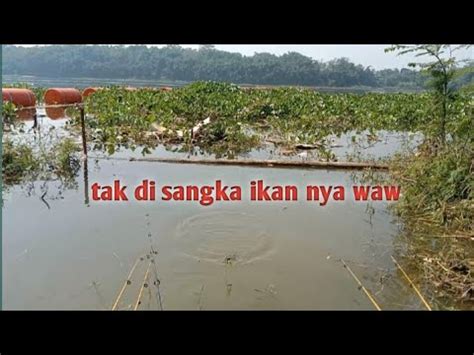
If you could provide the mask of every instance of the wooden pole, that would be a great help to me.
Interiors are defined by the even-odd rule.
[[[84,191],[85,205],[89,206],[89,189],[88,170],[88,163],[87,156],[84,160],[84,165],[83,169],[84,177]]]
[[[199,159],[177,158],[153,158],[129,158],[128,161],[151,162],[189,164],[222,165],[229,165],[266,167],[287,168],[308,168],[354,170],[372,169],[383,170],[388,170],[388,165],[365,162],[333,162],[311,161],[289,161],[267,160],[257,160],[247,159],[237,160],[215,159]]]
[[[36,112],[34,115],[34,123],[32,128],[35,129],[38,127],[38,120]]]
[[[86,139],[85,120],[85,114],[83,106],[78,109],[80,110],[81,122],[82,138],[83,152],[86,157],[87,157],[87,144]]]

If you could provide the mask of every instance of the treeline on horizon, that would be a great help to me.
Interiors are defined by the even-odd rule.
[[[245,56],[240,54],[217,50],[212,46],[201,46],[197,50],[171,45],[162,48],[141,46],[100,46],[70,45],[31,47],[21,47],[8,45],[3,47],[2,75],[29,75],[55,77],[81,77],[186,81],[208,80],[230,82],[238,84],[287,85],[342,87],[364,86],[369,87],[393,87],[403,89],[421,89],[425,87],[426,78],[417,71],[409,69],[389,69],[379,70],[354,64],[346,58],[335,59],[327,62],[321,62],[295,52],[290,52],[279,56],[267,53],[256,53],[252,56]]]

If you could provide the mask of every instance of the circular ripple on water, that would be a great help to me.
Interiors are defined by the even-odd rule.
[[[186,255],[196,259],[214,263],[235,265],[238,264],[248,264],[266,258],[272,254],[274,250],[273,241],[271,237],[267,232],[264,223],[258,218],[250,214],[233,212],[208,212],[195,215],[186,219],[177,226],[175,236],[177,242],[182,252]]]

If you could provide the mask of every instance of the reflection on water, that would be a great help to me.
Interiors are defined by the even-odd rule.
[[[342,265],[340,259],[344,259],[374,296],[383,309],[418,309],[422,307],[410,288],[398,278],[390,256],[396,250],[392,239],[399,231],[384,202],[370,203],[357,203],[348,198],[344,201],[334,201],[323,206],[303,200],[292,202],[248,202],[250,180],[263,179],[269,184],[296,184],[300,192],[308,185],[344,185],[348,191],[353,183],[351,173],[341,171],[283,169],[225,166],[184,165],[96,159],[91,155],[83,164],[74,185],[65,186],[57,181],[38,181],[12,187],[4,193],[3,218],[3,286],[5,309],[110,309],[136,260],[150,252],[150,244],[156,246],[156,272],[159,277],[160,303],[151,288],[143,289],[142,309],[157,309],[161,302],[164,309],[373,309],[372,305]],[[239,202],[217,202],[205,208],[196,202],[164,202],[160,200],[148,202],[95,202],[89,200],[89,188],[91,183],[108,184],[118,178],[127,186],[135,186],[145,178],[154,179],[158,185],[208,185],[221,178],[224,184],[242,186],[243,201]],[[132,309],[150,260],[145,257],[138,265],[120,309]],[[49,121],[39,113],[39,126],[48,131],[53,126],[58,138],[63,135],[64,120]],[[160,146],[150,155],[163,156],[185,156],[190,153],[173,153]],[[276,153],[264,149],[248,155],[257,158],[265,158]],[[120,149],[113,156],[128,157],[141,154],[127,149]],[[397,138],[387,132],[386,139],[376,144],[391,146]]]
[[[59,107],[46,107],[45,110],[46,116],[51,119],[54,120],[62,119],[66,118],[66,115],[65,108]]]
[[[160,87],[164,86],[173,87],[185,85],[188,82],[182,82],[176,81],[172,82],[168,81],[144,80],[136,79],[112,79],[90,78],[64,78],[36,76],[16,75],[2,75],[2,80],[4,84],[22,82],[41,87],[75,87],[79,88],[96,87],[100,87],[112,85],[144,87]]]
[[[21,109],[16,112],[16,118],[20,120],[21,121],[34,121],[36,118],[36,109]]]
[[[396,132],[381,130],[374,133],[367,131],[359,132],[351,131],[339,136],[329,136],[326,140],[326,146],[334,155],[336,160],[340,161],[381,159],[389,157],[398,152],[412,151],[416,148],[423,138],[420,133]],[[159,142],[154,142],[148,146],[140,146],[132,148],[126,144],[117,144],[112,150],[102,144],[95,143],[90,146],[90,156],[103,157],[109,156],[108,151],[112,152],[112,156],[118,158],[139,158],[144,156],[162,158],[191,158],[196,157],[213,159],[217,156],[199,147],[184,148],[177,144],[159,144]],[[318,149],[310,150],[296,150],[290,154],[285,153],[284,149],[270,142],[264,142],[263,146],[252,150],[247,153],[236,156],[235,159],[271,159],[301,161],[314,159],[319,160],[324,159]],[[48,108],[37,110],[38,124],[45,131],[57,130],[56,135],[64,137],[72,134],[65,127],[68,118],[64,108]],[[25,121],[26,132],[34,127],[34,123],[30,121]]]
[[[337,161],[377,160],[387,158],[398,152],[414,151],[422,138],[421,134],[417,133],[382,131],[377,132],[375,139],[366,132],[362,132],[360,136],[357,140],[352,139],[356,132],[351,132],[343,134],[339,137],[328,137],[328,144]],[[216,155],[197,147],[185,150],[178,145],[158,145],[147,147],[138,147],[133,150],[129,149],[126,145],[117,145],[114,150],[112,157],[119,158],[139,158],[144,156],[152,158],[206,158],[213,159],[217,157]],[[249,152],[235,157],[235,159],[240,160],[250,159],[296,161],[325,160],[317,149],[313,150],[296,150],[289,154],[284,153],[284,149],[267,141],[262,147],[253,149]],[[104,153],[105,146],[97,145],[95,149],[91,151],[91,156],[105,157],[110,155]]]
[[[322,170],[306,171],[288,169],[220,167],[115,161],[101,161],[89,164],[89,170],[80,175],[85,179],[74,189],[62,189],[57,183],[49,182],[46,191],[38,184],[26,195],[18,185],[5,195],[3,235],[4,251],[4,308],[9,309],[91,309],[110,308],[137,257],[149,251],[148,232],[157,250],[156,265],[160,278],[164,309],[373,309],[371,305],[339,262],[342,257],[374,293],[382,308],[418,308],[417,301],[406,287],[393,278],[394,268],[389,258],[393,251],[392,238],[398,231],[384,203],[374,203],[369,210],[367,204],[344,201],[330,203],[324,207],[301,200],[296,202],[248,202],[220,203],[207,207],[191,202],[89,202],[87,193],[89,181],[106,184],[119,177],[128,186],[136,185],[144,178],[154,178],[158,184],[209,184],[219,177],[227,184],[239,184],[244,187],[243,196],[249,196],[246,187],[251,179],[262,178],[270,184],[296,183],[301,190],[307,184],[339,184],[349,187],[352,181],[349,173]],[[135,288],[145,273],[146,263],[141,263],[132,284]],[[125,299],[122,306],[126,309],[133,299]],[[48,201],[49,209],[42,200]]]

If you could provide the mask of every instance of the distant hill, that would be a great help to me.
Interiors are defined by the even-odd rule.
[[[217,50],[210,46],[203,46],[197,50],[173,45],[161,48],[141,46],[100,46],[66,45],[61,46],[27,47],[3,46],[2,75],[30,75],[52,77],[74,77],[175,81],[185,81],[208,80],[232,82],[238,84],[281,85],[297,85],[327,87],[390,87],[410,89],[424,88],[424,78],[419,72],[408,69],[388,69],[376,71],[369,67],[354,64],[344,57],[327,62],[321,62],[292,51],[279,57],[268,53],[257,53],[252,56],[244,56],[240,54]]]

